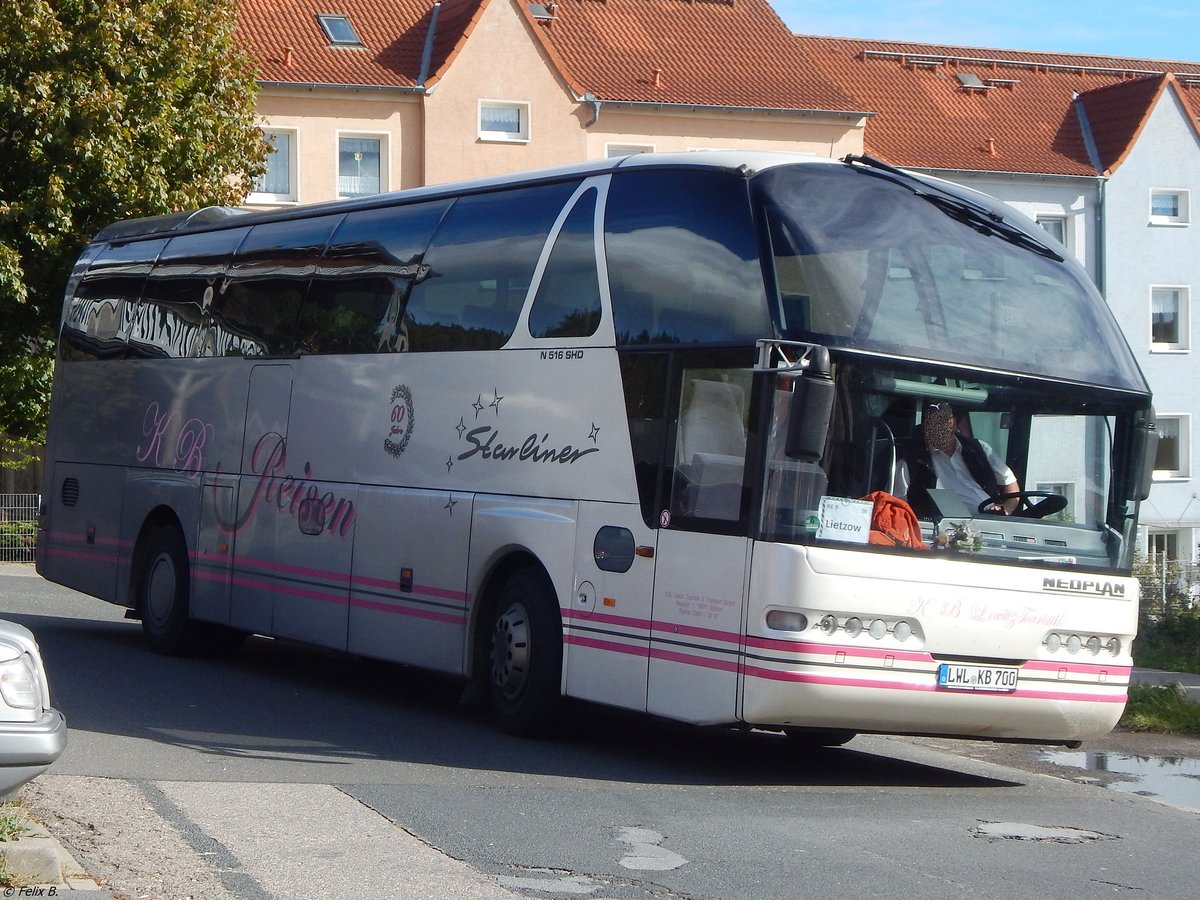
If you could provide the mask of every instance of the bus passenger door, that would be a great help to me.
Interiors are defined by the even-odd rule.
[[[290,538],[290,529],[280,529],[280,519],[287,516],[287,504],[281,504],[278,488],[286,475],[298,475],[296,461],[288,459],[287,444],[292,382],[292,366],[285,364],[262,364],[251,367],[247,401],[236,518],[233,528],[234,567],[229,624],[250,633],[272,634],[274,594],[286,575],[281,559],[289,555],[285,549]]]
[[[648,712],[698,724],[722,724],[736,721],[744,591],[750,542],[746,537],[663,529],[659,533],[650,657]]]
[[[347,650],[351,572],[357,513],[358,490],[355,485],[302,482],[297,474],[295,494],[291,497],[279,495],[280,510],[276,517],[278,560],[269,576],[275,585],[273,592],[273,635],[339,650]],[[303,461],[297,460],[288,469],[303,469]]]
[[[192,568],[192,588],[190,602],[190,613],[193,618],[224,624],[230,622],[230,612],[234,534],[236,527],[238,478],[234,475],[217,473],[204,474],[201,489],[200,522]]]
[[[646,706],[649,643],[655,567],[655,531],[647,527],[636,504],[580,502],[575,568],[576,575],[574,596],[563,599],[565,690],[570,696],[629,709],[644,710]]]

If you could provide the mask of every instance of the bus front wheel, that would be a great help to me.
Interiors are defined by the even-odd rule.
[[[803,752],[838,747],[847,743],[857,735],[855,731],[836,729],[804,728],[783,728],[785,734],[789,739],[793,748]]]
[[[489,677],[491,706],[498,723],[509,733],[527,736],[539,735],[547,732],[561,699],[562,643],[561,619],[552,592],[538,572],[528,569],[517,573],[506,582],[493,609],[489,659]]]
[[[153,531],[148,538],[143,560],[138,596],[138,611],[141,616],[143,632],[151,649],[159,653],[174,655],[189,653],[192,649],[192,624],[189,619],[189,576],[186,546],[178,529],[165,525]]]

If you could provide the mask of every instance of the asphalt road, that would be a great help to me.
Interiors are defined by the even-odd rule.
[[[143,647],[139,628],[115,608],[0,566],[0,615],[31,626],[43,647],[56,701],[72,729],[68,751],[30,790],[30,803],[51,829],[115,895],[220,898],[404,897],[777,898],[848,896],[947,898],[1072,897],[1133,892],[1148,898],[1193,898],[1200,815],[1146,798],[953,754],[953,744],[860,736],[844,748],[802,756],[778,735],[699,730],[583,706],[573,708],[556,741],[517,740],[495,731],[477,710],[459,704],[457,684],[417,672],[256,637],[231,660],[154,657]]]

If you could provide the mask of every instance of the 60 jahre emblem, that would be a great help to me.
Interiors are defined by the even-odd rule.
[[[412,391],[405,385],[397,385],[393,391],[390,406],[390,423],[389,432],[384,442],[385,450],[396,459],[404,452],[411,437],[414,425],[414,413]]]

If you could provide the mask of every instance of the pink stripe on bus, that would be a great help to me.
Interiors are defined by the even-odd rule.
[[[957,693],[975,696],[1014,697],[1025,699],[1056,700],[1113,703],[1125,703],[1125,696],[1117,696],[1022,689],[1012,692],[987,692],[951,691],[939,689],[935,683],[916,684],[852,678],[846,679],[808,673],[777,671],[747,665],[744,670],[748,676],[769,680],[840,687],[853,687],[870,689],[944,693],[949,694]]]
[[[799,641],[788,641],[750,636],[747,639],[747,647],[790,653],[829,656],[844,653],[849,657],[872,659],[882,659],[890,657],[896,660],[911,662],[932,663],[933,657],[928,653],[863,646],[855,646],[840,644],[823,644]]]
[[[95,536],[89,543],[86,536],[73,532],[46,532],[47,536],[53,541],[71,544],[85,543],[89,545],[114,547],[132,548],[134,541],[128,541],[117,538],[109,538],[101,536]]]
[[[639,646],[623,644],[574,635],[566,635],[563,643],[594,649],[644,657],[649,656],[649,649],[644,645]]]
[[[118,555],[101,551],[71,550],[66,550],[54,548],[46,548],[45,552],[46,558],[63,559],[69,559],[96,562],[112,565],[116,565],[120,559]]]
[[[737,633],[654,620],[651,624],[654,635],[678,634],[725,643],[730,643],[741,646],[742,636]]]
[[[1095,675],[1097,670],[1103,670],[1112,676],[1129,677],[1133,667],[1118,665],[1107,665],[1101,662],[1087,662],[1075,663],[1033,660],[1022,666],[1022,670],[1031,670],[1051,672],[1065,671],[1072,674],[1081,674]]]
[[[471,595],[467,592],[435,587],[427,585],[414,585],[411,592],[433,597],[467,603],[471,601]],[[351,581],[352,587],[362,585],[392,591],[399,591],[399,578],[390,580],[351,574]]]
[[[278,594],[285,594],[303,599],[310,599],[316,601],[365,609],[459,625],[465,623],[465,616],[461,614],[436,611],[406,606],[401,606],[331,594],[292,586],[278,585],[274,583],[246,578],[236,577],[231,582],[240,586],[265,590]],[[197,576],[213,580],[222,579],[201,573]]]
[[[739,661],[726,659],[715,659],[687,654],[676,651],[652,648],[650,654],[651,658],[702,668],[734,672],[740,671]]]

